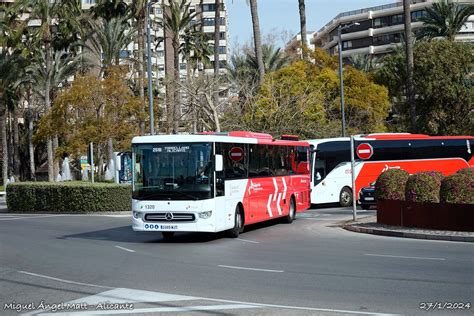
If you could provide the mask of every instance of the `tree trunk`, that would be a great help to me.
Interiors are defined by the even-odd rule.
[[[174,98],[172,106],[173,115],[172,122],[173,125],[172,130],[172,134],[177,134],[179,129],[180,107],[181,106],[180,101],[180,91],[179,87],[177,83],[172,83],[173,87]],[[174,81],[179,83],[180,79],[180,75],[179,50],[179,34],[174,34],[173,46],[174,54],[173,59],[174,57]]]
[[[47,139],[47,148],[48,170],[48,181],[51,182],[55,181],[53,163],[54,159],[53,154],[53,149],[52,138],[49,136]],[[45,81],[45,89],[44,94],[46,111],[50,111],[49,110],[51,106],[50,94],[51,90],[50,86],[50,82],[47,78]],[[45,56],[46,64],[46,68],[48,72],[51,68],[51,50],[50,45],[46,42]]]
[[[7,121],[6,109],[1,109],[2,112],[0,118],[0,128],[2,143],[2,175],[3,184],[4,186],[7,182],[8,178],[8,151],[7,130],[7,124],[6,119]]]
[[[303,0],[297,0],[299,1],[299,5],[300,25],[300,34],[301,38],[302,54],[302,58],[306,60],[307,58],[307,41],[306,22],[305,5],[305,1]]]
[[[111,138],[109,138],[107,143],[108,157],[108,164],[107,162],[108,168],[114,180],[115,177],[115,163],[114,156],[113,143],[113,139]],[[112,161],[113,165],[110,164],[110,161]]]
[[[18,121],[18,109],[15,107],[13,110],[13,117],[12,121],[13,129],[13,167],[14,177],[16,181],[18,181],[20,177],[20,166],[21,162],[19,150],[20,146],[19,136]]]
[[[34,149],[33,140],[33,133],[34,129],[33,120],[33,114],[31,110],[29,110],[28,125],[28,142],[29,156],[30,164],[29,162],[30,168],[30,180],[36,180],[35,169]]]
[[[215,0],[215,19],[214,42],[214,76],[216,80],[219,75],[220,63],[219,54],[220,56],[219,50],[220,44],[219,46],[220,40],[220,21],[221,1],[219,0]],[[214,104],[218,104],[219,100],[219,85],[217,84],[213,92],[213,100]]]
[[[257,59],[259,75],[259,81],[262,85],[264,80],[265,70],[263,60],[262,46],[260,29],[259,25],[259,21],[257,5],[257,0],[250,0],[250,6],[252,19],[254,40],[254,46],[256,59]]]
[[[144,82],[145,78],[144,63],[145,45],[144,36],[144,20],[141,16],[137,21],[138,27],[138,42],[139,66],[138,64],[139,70],[139,96],[143,106],[142,109],[143,113],[147,113],[147,105],[145,101]],[[145,134],[145,122],[141,120],[140,123],[140,134],[143,135]]]
[[[414,68],[413,45],[413,36],[411,28],[411,19],[410,0],[404,0],[403,4],[404,8],[404,14],[405,34],[406,44],[405,48],[406,56],[407,80],[407,87],[406,91],[407,97],[407,101],[410,111],[410,129],[412,133],[417,133],[416,118],[416,106],[414,98],[413,70]]]
[[[53,149],[53,157],[54,165],[53,163],[54,176],[55,182],[59,174],[60,169],[59,166],[59,159],[56,159],[56,153],[59,146],[58,136],[56,133],[53,137],[52,141]]]

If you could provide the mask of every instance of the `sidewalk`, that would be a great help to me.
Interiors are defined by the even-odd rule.
[[[436,240],[454,241],[465,242],[474,242],[474,232],[445,231],[439,230],[430,230],[406,227],[392,226],[377,223],[376,216],[369,216],[367,217],[363,217],[356,221],[347,222],[342,225],[344,229],[355,232],[386,236],[410,238]]]

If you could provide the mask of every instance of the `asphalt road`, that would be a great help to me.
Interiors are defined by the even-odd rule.
[[[250,227],[237,239],[229,239],[220,234],[178,234],[172,242],[163,241],[159,233],[136,233],[131,230],[129,216],[104,216],[30,215],[0,214],[0,315],[17,314],[16,309],[22,313],[47,314],[57,309],[55,315],[66,313],[97,314],[133,313],[145,314],[252,315],[350,315],[393,314],[424,315],[428,313],[420,307],[434,309],[437,315],[453,314],[457,315],[472,314],[473,306],[468,310],[465,305],[452,303],[474,304],[474,244],[384,237],[348,232],[338,226],[341,221],[352,219],[351,209],[321,208],[308,211],[291,224],[270,223]],[[373,214],[373,211],[359,211],[361,215]]]

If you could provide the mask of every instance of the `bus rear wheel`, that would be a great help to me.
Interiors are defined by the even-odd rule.
[[[237,206],[235,212],[234,223],[234,227],[228,231],[228,237],[233,238],[237,238],[239,235],[243,230],[243,214],[239,206]]]
[[[340,197],[339,201],[341,206],[343,207],[347,207],[353,204],[353,200],[352,191],[350,188],[346,187],[344,187],[340,192]]]
[[[295,202],[294,198],[291,198],[289,208],[289,214],[285,217],[283,218],[283,222],[289,224],[293,222],[295,218],[296,209]]]

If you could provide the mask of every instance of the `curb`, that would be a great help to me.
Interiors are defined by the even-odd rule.
[[[419,232],[405,232],[386,229],[370,228],[359,226],[354,226],[359,224],[348,224],[341,226],[346,230],[354,232],[370,234],[377,235],[393,237],[411,238],[415,239],[438,240],[446,241],[469,242],[474,242],[474,236],[464,236],[442,235],[438,235],[430,234]]]

